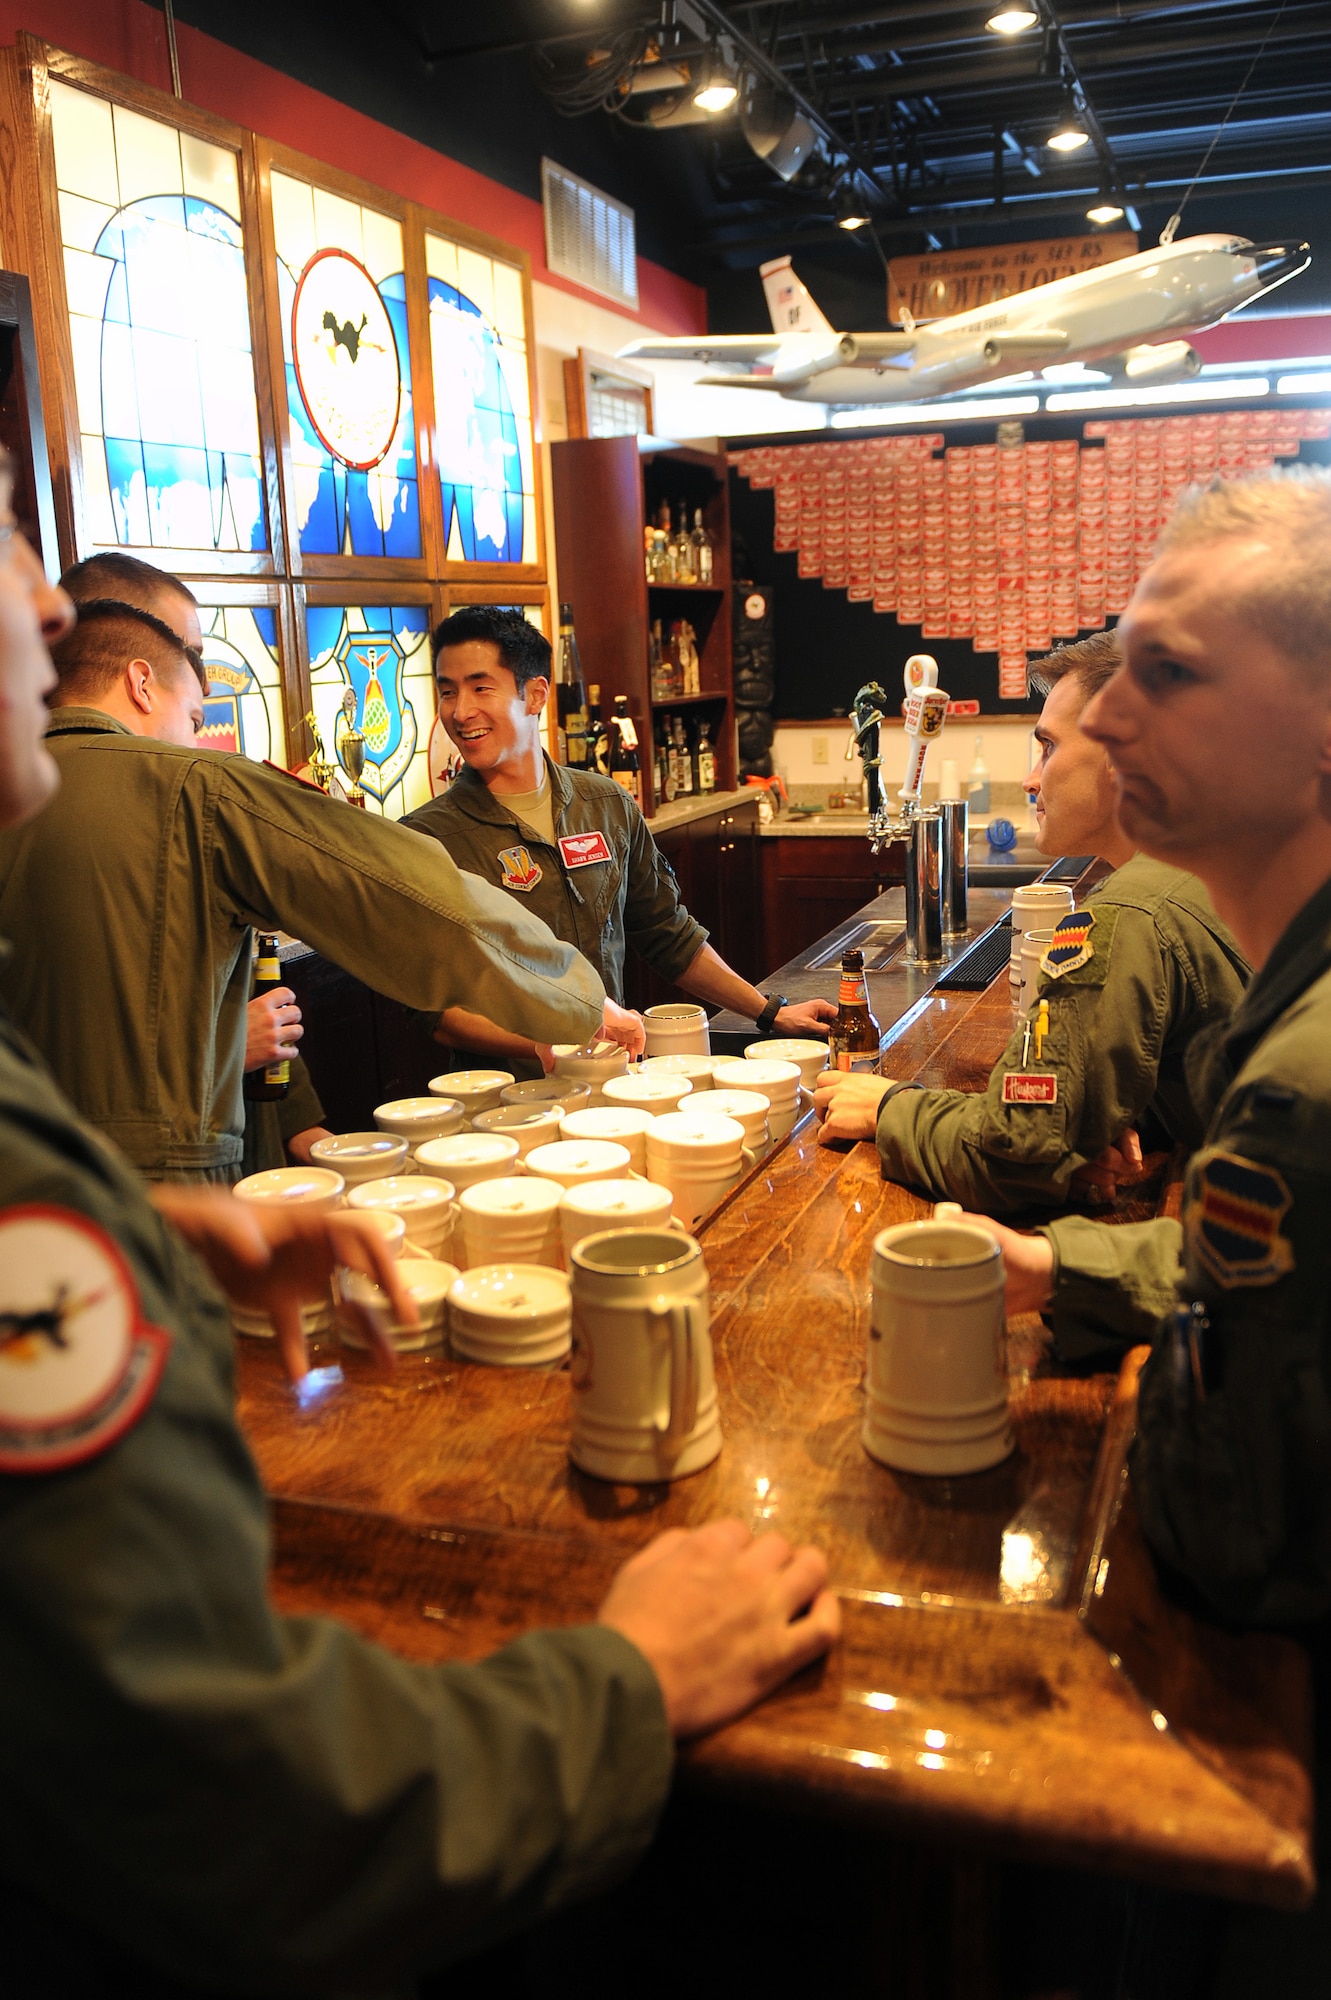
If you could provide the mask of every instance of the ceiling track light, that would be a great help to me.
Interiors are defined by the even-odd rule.
[[[838,227],[847,231],[855,231],[869,224],[871,216],[854,183],[843,181],[837,189],[835,203],[835,217]]]
[[[735,103],[739,93],[737,84],[721,57],[714,42],[708,48],[698,68],[698,81],[693,96],[693,104],[702,111],[714,115],[730,108]]]
[[[1034,8],[1018,4],[1016,0],[1008,0],[1008,4],[1001,5],[986,21],[986,28],[993,33],[1005,36],[1013,36],[1039,24],[1040,16]]]
[[[1065,86],[1062,112],[1057,124],[1045,142],[1048,147],[1059,152],[1071,153],[1090,143],[1090,135],[1087,131],[1073,91],[1070,86]]]
[[[1087,219],[1098,226],[1104,226],[1124,218],[1125,208],[1115,194],[1102,190],[1097,200],[1086,212]]]

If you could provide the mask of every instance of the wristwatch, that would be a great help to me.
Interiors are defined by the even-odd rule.
[[[771,1032],[778,1014],[788,1003],[786,996],[772,995],[768,1000],[756,1019],[756,1026],[760,1034],[767,1034]]]

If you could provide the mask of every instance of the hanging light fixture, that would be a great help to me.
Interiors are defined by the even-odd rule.
[[[986,20],[986,26],[989,31],[1006,36],[1016,35],[1038,24],[1039,14],[1034,8],[1018,4],[1016,0],[1009,0],[1001,6]]]
[[[738,87],[721,58],[714,44],[710,44],[698,71],[698,83],[693,95],[693,103],[699,109],[710,114],[722,112],[734,104],[738,96]]]
[[[1089,143],[1090,135],[1086,130],[1071,87],[1065,87],[1063,108],[1057,124],[1046,140],[1046,145],[1056,151],[1070,153]]]
[[[855,182],[842,182],[837,191],[835,209],[837,225],[846,231],[855,231],[867,225],[871,219],[867,207],[860,197]]]
[[[1114,198],[1102,192],[1096,203],[1086,210],[1087,219],[1097,225],[1106,225],[1122,218],[1125,213],[1124,207]]]

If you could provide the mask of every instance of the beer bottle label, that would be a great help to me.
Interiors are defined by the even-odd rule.
[[[852,1052],[843,1048],[837,1051],[835,1065],[838,1071],[869,1074],[876,1073],[878,1069],[879,1057],[875,1052]]]
[[[867,1009],[868,1002],[866,981],[862,974],[848,974],[843,972],[840,979],[839,994],[839,1003],[842,1008],[855,1007]]]
[[[260,957],[257,961],[256,976],[259,981],[273,984],[280,983],[281,974],[280,969],[280,960],[276,957]]]
[[[290,1064],[288,1059],[283,1059],[264,1068],[263,1075],[264,1083],[270,1086],[275,1085],[288,1086],[290,1078]]]

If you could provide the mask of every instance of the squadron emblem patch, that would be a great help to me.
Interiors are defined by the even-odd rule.
[[[1183,1219],[1186,1240],[1205,1269],[1224,1288],[1271,1285],[1294,1268],[1293,1250],[1279,1228],[1293,1201],[1286,1183],[1277,1170],[1221,1150],[1200,1156]]]
[[[0,1473],[48,1473],[75,1465],[103,1452],[130,1428],[150,1402],[168,1356],[169,1340],[165,1331],[144,1323],[135,1282],[117,1246],[101,1228],[82,1215],[55,1206],[27,1205],[0,1212]]]
[[[534,861],[525,845],[518,845],[500,851],[497,857],[502,867],[501,886],[526,893],[531,892],[543,878],[543,871],[540,865]]]
[[[1105,979],[1118,913],[1116,905],[1074,910],[1064,915],[1055,927],[1052,938],[1040,957],[1040,971],[1049,978],[1065,980],[1072,984],[1101,985]]]

